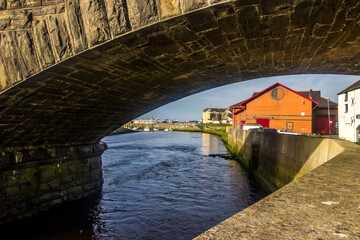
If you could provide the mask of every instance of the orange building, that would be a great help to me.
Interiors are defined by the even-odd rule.
[[[282,129],[300,133],[311,133],[316,132],[325,133],[329,133],[329,124],[327,110],[327,100],[320,96],[320,91],[297,92],[279,83],[277,83],[258,93],[256,93],[250,98],[229,107],[233,110],[233,128],[242,128],[243,123],[259,123],[268,128]],[[331,124],[332,133],[335,134],[335,124],[337,116],[337,103],[331,102]],[[312,97],[316,96],[321,103],[319,107],[319,102]],[[324,116],[325,106],[326,108],[326,113]]]

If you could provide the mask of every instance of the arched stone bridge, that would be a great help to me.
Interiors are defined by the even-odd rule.
[[[64,159],[67,154],[73,156],[80,154],[99,156],[103,150],[103,145],[92,145],[119,126],[157,107],[194,93],[225,84],[257,78],[288,74],[317,73],[359,74],[360,46],[360,3],[356,0],[245,0],[231,1],[209,0],[9,0],[0,0],[0,139],[2,176],[6,181],[13,173],[17,176],[26,173],[12,172],[14,168],[19,169],[19,164],[48,159]],[[57,202],[58,196],[46,200],[51,206],[78,197],[76,190],[67,190],[78,186],[64,185],[62,177],[53,189],[59,187],[66,190]],[[22,184],[35,181],[29,172],[29,181],[18,181],[12,185],[0,186],[1,191],[11,191],[4,198],[35,190],[25,186],[21,188]],[[98,172],[96,177],[101,178],[101,165],[98,157],[95,164],[88,163],[87,168]],[[37,197],[46,193],[47,184],[43,191],[36,187],[35,205],[42,202]],[[100,186],[79,184],[85,196],[86,188],[90,192]],[[53,180],[57,173],[50,172],[48,178]],[[36,178],[40,185],[44,180]],[[4,210],[9,206],[2,205]]]

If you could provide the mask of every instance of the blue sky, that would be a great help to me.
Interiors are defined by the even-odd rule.
[[[254,91],[261,91],[277,82],[278,82],[296,91],[321,90],[321,95],[326,98],[329,98],[333,101],[337,102],[337,93],[341,91],[360,79],[360,76],[338,75],[331,75],[313,74],[311,75],[296,75],[282,76],[267,78],[262,78],[223,86],[192,95],[166,105],[147,113],[137,118],[138,119],[149,119],[154,118],[180,120],[180,121],[201,120],[203,110],[211,105],[215,107],[219,106],[224,108],[251,97]]]

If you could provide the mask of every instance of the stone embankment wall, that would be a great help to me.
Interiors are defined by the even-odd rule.
[[[47,210],[73,200],[79,199],[101,190],[103,181],[101,155],[107,148],[106,143],[96,143],[98,144],[61,147],[26,149],[19,150],[15,149],[2,150],[0,153],[0,224],[12,221],[33,215],[39,212]]]
[[[308,239],[360,239],[360,213],[359,209],[360,203],[359,191],[360,181],[360,146],[341,140],[329,140],[329,159],[335,148],[342,147],[344,151],[315,169],[307,173],[256,203],[215,226],[196,238],[200,240],[221,239],[285,239],[289,240]],[[284,147],[288,147],[296,143],[303,144],[307,142],[314,143],[322,140],[303,137],[278,135],[284,141],[292,141],[287,143],[280,143]],[[319,144],[317,152],[326,155],[326,147]],[[268,139],[278,138],[263,135]],[[288,160],[289,164],[295,159]],[[302,156],[296,158],[300,160]],[[275,155],[274,159],[279,158]]]
[[[344,151],[342,147],[332,139],[325,139],[310,137],[258,132],[254,131],[247,131],[234,129],[230,129],[228,135],[228,143],[233,150],[240,155],[244,165],[249,167],[250,172],[254,173],[255,177],[259,178],[258,180],[264,184],[268,190],[273,191],[284,186],[295,179],[316,168]]]

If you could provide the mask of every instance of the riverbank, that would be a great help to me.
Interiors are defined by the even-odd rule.
[[[263,163],[258,163],[259,169],[264,163],[269,167],[267,175],[268,180],[274,180],[274,176],[280,180],[274,184],[279,189],[253,205],[226,220],[197,237],[196,239],[321,239],[360,239],[360,198],[358,193],[360,182],[359,176],[360,172],[360,146],[342,140],[324,139],[316,139],[303,136],[292,136],[274,135],[273,137],[285,140],[281,142],[267,139],[267,146],[257,153],[260,159],[261,151],[266,151],[270,159],[266,159]],[[232,142],[231,137],[237,134],[229,134],[229,139],[235,152],[240,153],[251,169],[251,158],[247,154],[252,154],[245,145],[251,146],[252,140],[257,136],[237,136],[237,139],[245,139],[246,144]],[[288,179],[291,182],[283,186],[284,180]],[[263,140],[262,145],[265,139],[258,139],[258,143]],[[275,166],[271,158],[277,161]],[[285,155],[281,158],[275,154]],[[312,150],[306,149],[312,145]],[[318,140],[318,144],[312,142]],[[306,161],[300,160],[306,157]],[[282,149],[277,148],[282,145]],[[272,149],[274,153],[268,151]]]

